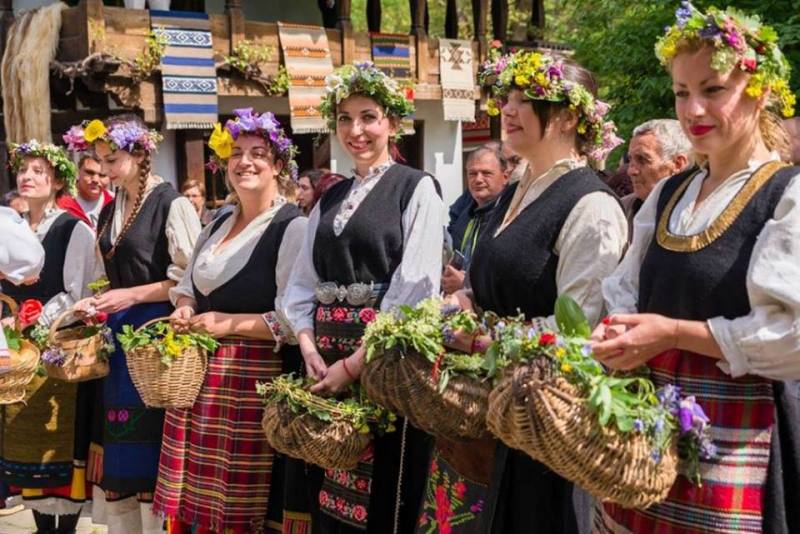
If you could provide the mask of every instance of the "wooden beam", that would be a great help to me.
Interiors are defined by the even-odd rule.
[[[458,38],[458,11],[456,3],[456,0],[447,0],[445,22],[445,38],[456,39]]]
[[[245,30],[246,22],[241,5],[241,0],[226,0],[226,4],[225,8],[228,16],[230,32],[230,52],[240,43],[246,39],[246,32]]]
[[[347,64],[352,63],[355,59],[355,47],[354,34],[351,16],[351,0],[337,0],[338,12],[338,17],[337,28],[341,30],[342,34],[342,64]]]
[[[420,82],[427,81],[428,67],[428,42],[427,33],[425,25],[425,16],[427,5],[427,0],[409,0],[411,5],[412,26],[410,32],[415,38],[416,58],[417,62],[416,69],[416,79]]]
[[[545,30],[545,11],[544,0],[533,0],[532,4],[532,8],[530,22],[531,26],[540,30]],[[541,35],[538,36],[541,38]]]
[[[491,9],[493,32],[493,38],[502,41],[506,41],[508,26],[508,0],[492,0]]]
[[[379,33],[381,30],[381,0],[368,0],[367,5],[367,23],[369,32],[374,32]]]
[[[474,39],[479,40],[485,38],[487,30],[487,22],[489,6],[489,0],[472,0]]]
[[[82,0],[82,6],[86,11],[86,51],[84,57],[94,53],[103,51],[105,46],[106,27],[103,0]]]
[[[429,16],[427,0],[409,0],[409,4],[411,16],[411,34],[415,36],[418,29],[423,29],[427,35],[429,28]]]

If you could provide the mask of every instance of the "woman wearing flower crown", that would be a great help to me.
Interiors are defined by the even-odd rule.
[[[214,220],[202,233],[182,281],[169,292],[177,310],[172,315],[175,327],[208,333],[221,342],[210,364],[200,393],[192,408],[167,410],[154,510],[168,517],[170,534],[218,532],[244,534],[259,531],[271,492],[272,465],[277,460],[262,434],[263,399],[256,391],[256,382],[265,381],[282,373],[282,359],[299,367],[300,355],[296,347],[287,346],[277,353],[284,341],[297,345],[280,309],[289,275],[303,240],[307,220],[296,205],[288,202],[285,196],[293,190],[296,177],[295,148],[272,113],[257,114],[251,108],[234,110],[236,118],[216,127],[208,144],[214,152],[213,166],[225,168],[227,180],[235,196],[235,209]],[[282,502],[275,502],[274,511],[279,522]]]
[[[593,75],[575,63],[536,52],[522,51],[492,59],[483,66],[479,80],[490,89],[489,112],[502,115],[507,147],[530,163],[524,177],[504,191],[475,249],[470,271],[472,294],[456,294],[463,307],[475,307],[504,316],[523,314],[540,333],[556,330],[553,312],[557,295],[567,294],[581,304],[591,322],[599,320],[603,305],[599,282],[617,266],[627,242],[627,219],[615,197],[587,165],[587,158],[600,161],[619,143],[613,123],[605,119],[609,107],[597,99]],[[588,524],[588,510],[574,510],[572,484],[530,457],[490,440],[439,445],[431,464],[427,497],[420,522],[422,531],[449,526],[453,514],[470,517],[454,528],[460,532],[577,532],[579,524]],[[464,352],[484,352],[490,340],[483,335],[475,338],[458,335],[453,345]],[[433,485],[447,479],[451,487],[443,492]],[[462,495],[456,503],[450,498],[454,491]]]
[[[79,308],[91,313],[104,312],[109,314],[108,325],[116,334],[125,325],[136,327],[153,318],[169,315],[172,311],[167,291],[181,280],[200,230],[197,214],[189,201],[178,194],[172,186],[151,173],[151,158],[161,135],[151,130],[135,115],[120,115],[104,121],[94,120],[85,125],[74,127],[63,137],[72,150],[82,151],[92,149],[101,162],[104,171],[118,188],[116,199],[104,208],[98,221],[98,243],[106,277],[111,289],[79,303]],[[146,409],[128,374],[124,353],[117,342],[117,349],[110,357],[110,374],[103,379],[102,404],[102,448],[95,442],[90,455],[89,478],[104,490],[107,503],[109,532],[160,532],[162,521],[150,512],[156,481],[164,417],[164,409]]]
[[[710,419],[711,435],[719,448],[701,451],[699,487],[680,474],[666,500],[641,512],[605,504],[594,516],[598,532],[800,532],[800,470],[800,406],[798,382],[783,382],[800,378],[800,331],[796,328],[800,305],[800,200],[799,170],[784,163],[788,139],[775,112],[792,115],[795,99],[788,88],[789,64],[778,47],[775,30],[734,9],[700,12],[685,1],[677,12],[677,21],[656,44],[656,55],[672,76],[676,113],[702,165],[660,183],[649,196],[635,220],[633,242],[622,264],[602,285],[610,316],[595,332],[594,354],[611,368],[625,370],[648,364],[658,385],[669,381],[680,386],[682,395],[695,395]]]
[[[360,346],[364,325],[374,318],[376,309],[387,310],[401,304],[413,304],[439,292],[444,209],[434,179],[424,172],[396,163],[391,157],[392,145],[402,118],[413,113],[413,107],[395,81],[368,62],[344,66],[327,79],[328,91],[320,110],[355,164],[352,178],[333,185],[310,213],[308,232],[293,273],[285,304],[287,316],[298,338],[308,374],[319,381],[312,391],[335,394],[357,379],[364,365],[364,349]],[[371,532],[391,532],[397,518],[401,533],[413,530],[421,489],[421,473],[427,457],[425,436],[409,427],[376,439],[357,469],[351,472],[327,471],[319,496],[321,532],[342,532],[367,529]],[[401,442],[406,443],[401,456]],[[402,495],[395,494],[402,485]]]
[[[71,384],[37,375],[27,387],[25,403],[18,403],[4,407],[1,422],[3,437],[0,447],[0,479],[12,486],[12,493],[20,492],[28,507],[32,508],[38,532],[74,532],[87,491],[85,472],[89,443],[88,421],[90,417],[84,397],[92,390],[86,384]],[[16,175],[17,187],[22,198],[26,199],[30,209],[25,218],[45,249],[45,262],[38,281],[32,284],[16,286],[5,280],[1,281],[3,293],[19,302],[32,298],[43,304],[34,328],[37,332],[36,340],[46,344],[47,328],[60,315],[90,293],[86,286],[95,276],[94,232],[88,225],[56,206],[56,200],[75,188],[76,168],[63,148],[34,140],[21,144],[11,144],[10,165]]]

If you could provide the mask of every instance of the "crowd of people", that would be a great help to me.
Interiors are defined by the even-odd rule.
[[[148,409],[134,386],[119,341],[110,357],[110,375],[99,380],[70,385],[42,376],[32,381],[29,401],[2,407],[0,480],[33,511],[39,533],[74,533],[81,508],[91,499],[93,520],[108,525],[109,533],[373,533],[800,532],[800,334],[797,327],[800,314],[800,185],[789,133],[779,117],[793,114],[794,98],[788,88],[789,67],[772,30],[734,10],[700,12],[684,1],[655,51],[671,77],[677,119],[653,118],[633,130],[621,168],[607,176],[593,169],[620,143],[593,74],[574,61],[534,51],[516,51],[487,61],[479,77],[490,93],[489,112],[501,115],[504,137],[470,152],[465,161],[465,193],[446,211],[435,176],[396,161],[396,136],[413,107],[395,81],[367,62],[344,66],[329,80],[321,111],[354,164],[349,178],[323,169],[297,173],[295,147],[272,113],[242,109],[210,136],[213,165],[222,171],[230,194],[222,208],[208,208],[203,182],[186,181],[179,192],[151,171],[151,157],[161,138],[134,115],[119,115],[73,127],[65,135],[66,148],[34,141],[10,147],[18,194],[5,200],[22,214],[0,207],[0,269],[3,293],[19,301],[33,297],[43,303],[42,326],[71,309],[80,319],[104,314],[113,333],[167,316],[178,331],[204,332],[219,340],[197,399],[191,409]],[[599,501],[533,458],[494,439],[437,440],[400,419],[396,431],[373,439],[354,471],[326,470],[273,452],[261,432],[262,400],[254,385],[290,371],[311,377],[316,394],[337,395],[358,380],[366,364],[361,338],[373,314],[441,295],[461,309],[518,315],[539,332],[557,330],[553,309],[558,295],[571,296],[594,326],[591,353],[610,370],[625,371],[647,366],[656,385],[672,383],[703,405],[719,455],[700,461],[701,486],[680,475],[665,501],[641,511]],[[455,505],[433,487],[443,476],[476,504],[455,523],[430,521]],[[447,345],[465,353],[485,353],[492,338],[456,331]],[[110,290],[92,296],[88,284],[105,275]],[[10,353],[0,335],[0,373]]]

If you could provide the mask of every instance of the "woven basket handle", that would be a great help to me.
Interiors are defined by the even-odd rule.
[[[48,333],[48,345],[54,345],[56,341],[55,336],[59,327],[62,325],[66,318],[74,314],[74,308],[69,308],[60,313],[56,318],[51,324]]]
[[[163,321],[171,321],[171,317],[167,316],[161,316],[163,317],[158,317],[150,320],[146,322],[139,326],[136,330],[137,331],[141,330],[153,324]]]
[[[14,299],[4,293],[0,292],[0,300],[8,306],[11,313],[14,318],[14,327],[15,331],[20,332],[20,321],[18,315],[17,316],[18,305]]]

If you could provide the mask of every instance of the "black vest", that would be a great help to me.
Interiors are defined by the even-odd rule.
[[[326,282],[330,281],[345,285],[357,282],[368,283],[388,283],[402,259],[403,249],[402,216],[420,180],[428,174],[400,164],[395,164],[384,174],[355,211],[338,237],[334,234],[333,221],[353,182],[353,178],[335,184],[320,200],[320,219],[315,236],[313,250],[313,263],[320,280]]]
[[[275,272],[279,249],[286,229],[291,221],[302,214],[295,204],[285,204],[276,214],[261,236],[245,266],[229,280],[205,296],[194,287],[194,293],[199,313],[214,311],[226,313],[257,313],[262,314],[274,310],[277,287]],[[223,222],[231,216],[230,211],[215,220],[209,236],[218,231]]]
[[[110,240],[111,224],[107,225],[99,240],[99,246],[102,253],[106,274],[110,282],[111,288],[127,288],[162,281],[167,278],[166,273],[171,261],[165,227],[172,202],[180,196],[169,183],[161,183],[153,189],[143,203],[137,216],[117,247],[114,256],[109,260],[105,256],[111,249],[114,243]],[[104,206],[98,221],[98,228],[103,228],[108,218],[113,216],[116,200]]]
[[[557,295],[556,275],[558,260],[554,248],[560,232],[569,214],[577,202],[587,194],[602,191],[614,196],[612,191],[600,181],[595,172],[585,166],[573,170],[560,177],[533,202],[517,215],[516,219],[495,238],[494,234],[504,218],[518,185],[513,183],[501,195],[489,221],[483,229],[470,264],[470,279],[476,302],[483,310],[492,311],[502,316],[513,315],[521,312],[528,318],[552,315]]]
[[[669,317],[690,320],[706,320],[719,315],[729,319],[747,315],[751,309],[746,284],[747,272],[757,236],[772,217],[775,209],[793,175],[799,170],[789,167],[776,172],[749,201],[740,214],[722,234],[707,246],[694,252],[671,251],[661,246],[655,235],[648,247],[640,269],[638,306],[641,313],[658,313]],[[674,176],[665,183],[657,202],[656,225],[660,221],[667,204],[680,185],[694,174],[694,169]]]
[[[75,217],[65,212],[58,216],[48,230],[41,244],[45,253],[45,261],[37,283],[30,285],[21,285],[17,286],[5,280],[1,282],[3,292],[18,302],[28,299],[37,299],[44,305],[54,296],[65,291],[63,270],[68,245],[74,228],[80,221]]]

